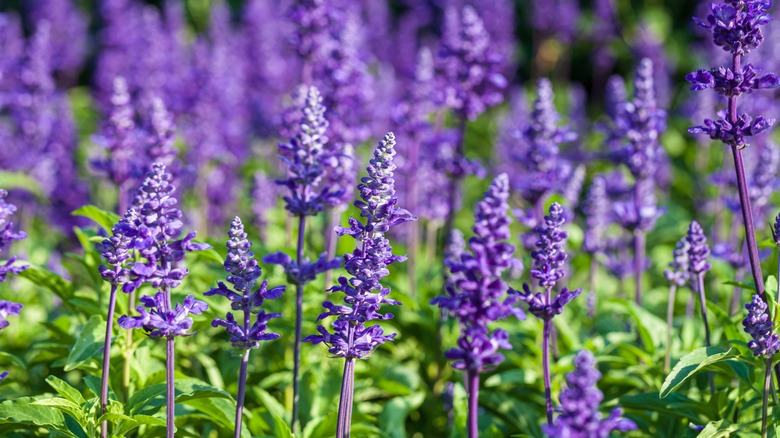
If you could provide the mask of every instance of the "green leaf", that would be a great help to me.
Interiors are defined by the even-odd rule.
[[[72,284],[60,276],[42,267],[35,265],[30,265],[18,275],[24,278],[39,286],[47,289],[61,298],[66,305],[69,305],[68,300],[72,297],[74,292]]]
[[[86,422],[86,417],[80,406],[73,402],[64,398],[55,397],[53,398],[37,400],[33,404],[37,406],[43,406],[52,407],[59,410],[65,414],[67,414],[74,418],[83,428]]]
[[[18,398],[20,399],[8,400],[0,403],[0,423],[8,423],[19,424],[43,427],[63,432],[67,430],[65,424],[64,417],[60,411],[46,406],[34,405],[36,399],[31,397]]]
[[[629,313],[636,325],[643,343],[648,352],[652,353],[656,351],[656,346],[660,345],[664,340],[664,336],[666,332],[666,325],[665,321],[639,306],[633,300],[613,300],[612,302],[618,304],[627,309]]]
[[[79,208],[72,212],[73,215],[89,218],[107,231],[111,231],[114,225],[118,223],[120,218],[116,213],[103,210],[93,205],[87,205]]]
[[[127,406],[131,414],[153,414],[166,404],[166,385],[162,383],[148,386],[133,394],[127,402]],[[180,380],[175,382],[175,386],[176,396],[175,401],[178,403],[185,403],[192,400],[207,398],[222,398],[232,401],[232,397],[227,392],[205,384],[196,380]]]
[[[726,281],[722,283],[725,285],[735,286],[744,289],[750,290],[755,292],[756,288],[755,283],[752,282],[748,283],[733,281]]]
[[[7,190],[12,189],[21,189],[30,192],[41,200],[45,200],[42,188],[37,181],[25,173],[21,172],[0,171],[0,186]]]
[[[701,347],[694,350],[681,358],[670,373],[666,378],[661,388],[660,397],[664,398],[681,386],[686,381],[707,366],[730,359],[736,355],[733,349],[728,349],[718,346],[712,346],[710,347]]]
[[[738,425],[731,424],[728,420],[720,420],[708,423],[704,428],[697,436],[697,438],[723,438],[731,436],[732,433],[739,431]]]
[[[105,338],[105,322],[102,316],[98,315],[94,315],[89,318],[86,324],[81,330],[66,360],[64,371],[68,372],[76,369],[93,359],[100,358]]]
[[[66,399],[80,405],[84,404],[85,400],[82,395],[78,390],[56,376],[51,375],[46,378],[46,381],[55,391]]]
[[[405,438],[407,434],[405,427],[406,419],[410,412],[419,408],[422,404],[425,398],[425,392],[419,392],[409,396],[399,397],[395,397],[385,404],[382,412],[379,417],[379,425],[384,437],[391,438]]]
[[[274,436],[278,438],[295,438],[291,431],[289,426],[285,420],[278,416],[274,415],[273,417],[274,421]]]

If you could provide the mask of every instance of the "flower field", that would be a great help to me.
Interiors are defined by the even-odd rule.
[[[780,196],[780,150],[773,131],[780,94],[780,30],[772,0],[9,0],[0,2],[0,437],[460,438],[779,437]]]

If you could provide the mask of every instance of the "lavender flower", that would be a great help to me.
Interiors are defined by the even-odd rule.
[[[532,25],[535,30],[545,36],[558,38],[563,42],[570,42],[574,37],[577,30],[576,27],[580,12],[577,0],[554,0],[550,1],[536,0],[533,3],[533,8]]]
[[[241,436],[242,419],[249,354],[252,349],[259,348],[260,342],[279,338],[278,334],[267,331],[267,325],[270,320],[282,315],[278,313],[266,313],[262,308],[265,301],[279,298],[285,290],[285,285],[267,289],[268,281],[264,280],[256,290],[256,284],[262,273],[253,252],[250,251],[251,245],[244,230],[244,226],[239,217],[235,217],[228,232],[229,238],[227,242],[228,252],[224,267],[228,274],[226,281],[232,284],[232,289],[221,282],[214,288],[204,294],[205,296],[219,295],[229,299],[232,310],[243,312],[243,320],[240,324],[231,312],[226,313],[226,319],[215,319],[211,322],[213,327],[223,326],[231,337],[231,343],[234,348],[244,350],[239,376],[239,385],[235,426],[235,435]],[[251,314],[256,314],[255,322],[251,323]]]
[[[744,306],[748,311],[748,316],[742,321],[745,330],[753,339],[748,343],[748,347],[753,351],[755,356],[761,356],[770,358],[780,350],[780,340],[774,330],[767,304],[763,301],[759,295],[754,294],[751,302]]]
[[[567,256],[564,247],[568,234],[561,229],[565,221],[564,211],[561,205],[554,202],[549,209],[549,215],[544,217],[544,225],[538,225],[536,231],[540,237],[536,244],[537,249],[532,252],[533,266],[530,272],[532,277],[538,280],[539,284],[543,289],[543,293],[533,293],[527,283],[523,283],[523,292],[509,288],[509,293],[518,295],[520,300],[528,303],[528,311],[543,321],[544,328],[543,337],[543,365],[547,420],[548,426],[552,426],[552,404],[550,370],[549,356],[551,332],[551,322],[553,317],[562,313],[566,305],[581,293],[583,289],[570,290],[564,286],[553,299],[552,292],[558,281],[566,275],[563,269]]]
[[[610,202],[607,194],[606,183],[606,179],[602,174],[594,178],[587,194],[583,208],[586,218],[586,225],[583,248],[587,252],[591,254],[595,254],[603,252],[605,243],[605,235],[606,229],[609,224],[610,212]]]
[[[707,261],[710,251],[709,247],[707,243],[707,239],[700,225],[695,220],[690,224],[686,238],[688,245],[688,270],[693,276],[703,274],[709,270],[711,266]]]
[[[88,45],[88,20],[77,4],[71,0],[35,0],[30,2],[30,14],[37,28],[42,22],[47,22],[50,27],[52,47],[51,51],[52,57],[51,61],[53,69],[64,74],[71,80],[75,80],[85,61]]]
[[[391,319],[394,315],[379,313],[382,304],[401,305],[398,301],[388,298],[391,291],[379,282],[389,274],[388,265],[406,260],[405,256],[394,255],[385,233],[399,224],[416,220],[407,210],[397,207],[398,200],[395,194],[394,177],[395,135],[389,131],[378,145],[367,169],[368,176],[363,178],[357,187],[361,199],[353,203],[360,211],[365,223],[355,218],[349,218],[349,228],[337,227],[336,231],[339,236],[350,235],[358,242],[352,254],[344,254],[345,268],[352,278],[340,277],[337,285],[330,289],[331,292],[344,292],[346,305],[337,305],[328,300],[322,304],[326,310],[318,317],[318,321],[332,315],[337,319],[332,323],[333,333],[320,325],[317,329],[319,334],[306,337],[303,342],[323,343],[329,347],[328,351],[332,354],[346,359],[339,410],[337,437],[349,436],[354,386],[354,359],[366,359],[379,345],[394,339],[396,334],[385,334],[380,324],[365,326],[370,321]]]
[[[293,5],[288,13],[289,18],[297,27],[292,39],[298,54],[304,62],[304,72],[301,79],[304,84],[310,85],[312,79],[311,74],[312,62],[319,53],[326,41],[329,23],[328,18],[328,12],[325,0],[298,0]]]
[[[179,286],[188,272],[183,262],[185,252],[205,250],[209,245],[192,243],[196,232],[191,232],[179,240],[183,226],[181,210],[177,209],[177,200],[173,196],[176,187],[171,183],[172,177],[164,164],[154,163],[137,193],[133,204],[139,215],[133,224],[137,234],[130,245],[145,261],[132,262],[130,270],[131,279],[121,287],[124,292],[133,292],[143,284],[149,284],[159,291],[153,296],[144,296],[139,299],[142,305],[137,306],[138,316],[121,315],[117,323],[125,329],[143,328],[151,337],[166,338],[166,398],[167,438],[173,438],[175,405],[174,390],[174,344],[176,336],[188,336],[193,323],[188,314],[199,314],[208,309],[208,305],[188,294],[183,303],[172,304],[171,289]]]
[[[438,75],[443,85],[442,103],[457,112],[462,119],[474,120],[490,107],[499,104],[503,101],[503,91],[507,84],[507,80],[501,73],[503,59],[491,43],[491,39],[475,9],[470,6],[466,6],[461,10],[457,33],[450,29],[451,38],[443,38],[438,55]]]
[[[604,394],[595,386],[602,376],[596,367],[596,362],[592,353],[587,350],[581,350],[574,358],[574,371],[566,375],[567,386],[560,395],[560,415],[556,418],[554,426],[547,425],[543,426],[544,433],[551,437],[590,438],[607,438],[615,431],[624,432],[635,430],[638,426],[632,421],[622,417],[623,413],[620,407],[614,408],[607,419],[603,419],[599,409]]]
[[[16,210],[16,206],[5,201],[8,192],[0,188],[0,251],[9,246],[13,241],[26,239],[27,235],[24,231],[15,231],[11,217]],[[18,275],[28,267],[25,265],[14,265],[17,258],[12,256],[7,260],[5,264],[0,265],[0,283],[4,282],[9,274],[13,274]]]
[[[329,186],[320,187],[320,182],[332,157],[328,156],[325,147],[328,141],[326,133],[328,122],[324,116],[325,110],[318,89],[312,86],[308,88],[305,104],[301,109],[303,116],[301,120],[299,132],[287,143],[280,143],[279,148],[283,162],[288,166],[288,178],[276,182],[290,190],[290,195],[284,197],[286,204],[286,209],[295,216],[317,215],[331,198],[341,195],[331,190]]]
[[[149,123],[151,129],[147,139],[146,153],[148,162],[153,163],[159,162],[169,167],[173,166],[178,154],[175,144],[176,133],[172,115],[167,109],[162,99],[155,97],[152,101],[151,115]]]
[[[5,300],[0,300],[0,332],[7,327],[8,327],[9,323],[7,320],[8,316],[19,316],[21,310],[23,306],[21,304]]]
[[[498,348],[511,348],[508,344],[508,335],[501,329],[490,335],[487,323],[510,316],[526,319],[521,309],[513,307],[517,296],[503,297],[507,287],[501,278],[502,273],[512,265],[514,247],[505,241],[510,237],[507,200],[509,196],[508,175],[502,174],[497,177],[483,199],[477,206],[475,214],[474,237],[469,240],[470,253],[451,244],[447,265],[455,278],[448,286],[446,296],[438,297],[431,302],[460,321],[462,332],[458,342],[459,347],[447,352],[447,358],[456,360],[453,367],[473,373],[480,373],[488,366],[497,365],[504,357],[496,352]]]
[[[686,235],[678,241],[674,250],[673,251],[673,260],[669,264],[669,269],[665,270],[664,273],[665,278],[672,284],[681,287],[685,285],[689,279],[691,274],[689,271],[691,246]]]

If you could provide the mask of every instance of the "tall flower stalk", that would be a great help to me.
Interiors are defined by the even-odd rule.
[[[287,274],[288,281],[296,286],[296,315],[294,345],[293,384],[293,406],[291,429],[296,430],[299,413],[300,383],[300,346],[302,334],[303,306],[303,292],[306,284],[315,279],[318,274],[340,266],[338,259],[329,260],[323,255],[314,264],[305,258],[305,243],[306,217],[318,215],[332,199],[341,196],[342,192],[332,190],[330,186],[321,183],[331,160],[336,159],[329,154],[326,148],[328,123],[324,115],[326,110],[322,103],[322,98],[317,88],[310,85],[306,90],[306,97],[301,110],[302,115],[297,133],[289,142],[279,144],[280,157],[288,168],[287,178],[276,182],[289,190],[289,195],[285,196],[286,208],[298,221],[298,234],[296,252],[294,261],[285,253],[274,253],[263,258],[264,263],[283,265]]]
[[[265,301],[279,298],[285,290],[285,285],[268,289],[268,281],[264,280],[255,290],[256,283],[263,273],[250,249],[251,245],[244,230],[244,225],[239,217],[234,217],[228,233],[229,239],[226,244],[228,252],[223,266],[228,274],[226,280],[233,288],[227,286],[222,282],[204,294],[205,296],[219,295],[231,301],[231,310],[243,313],[243,319],[239,322],[231,312],[227,313],[225,319],[215,319],[211,322],[214,327],[223,326],[231,337],[231,343],[234,348],[242,352],[242,357],[239,374],[234,438],[241,436],[248,363],[251,350],[260,348],[260,342],[280,338],[278,334],[267,331],[267,323],[272,319],[280,317],[281,313],[266,313],[262,308]],[[255,314],[255,322],[250,321]]]
[[[698,91],[710,88],[727,99],[727,110],[718,114],[718,120],[705,119],[702,125],[689,128],[691,134],[707,134],[714,140],[719,140],[731,148],[735,170],[748,254],[754,283],[759,296],[766,301],[762,273],[755,234],[755,227],[747,183],[742,151],[748,144],[745,138],[757,135],[769,129],[774,123],[774,119],[738,112],[738,100],[741,95],[760,89],[780,87],[780,80],[772,73],[758,74],[759,69],[750,63],[744,63],[746,55],[760,46],[764,39],[761,27],[769,23],[772,19],[768,11],[772,1],[740,0],[726,0],[712,4],[711,13],[704,21],[694,18],[695,23],[712,31],[714,44],[731,55],[731,65],[696,71],[687,75],[686,80],[692,84],[690,89]]]
[[[16,206],[5,201],[8,192],[0,188],[0,251],[4,250],[11,242],[26,239],[27,235],[24,231],[18,231],[14,229],[14,225],[11,221],[11,216],[16,212]],[[4,300],[0,300],[0,332],[9,325],[7,318],[9,315],[18,316],[23,306],[15,302]],[[0,265],[0,283],[4,283],[10,274],[18,275],[27,268],[27,265],[15,264],[17,258],[12,256],[5,264]],[[0,382],[8,376],[8,371],[5,371],[0,374]]]
[[[175,337],[188,335],[193,321],[189,314],[200,314],[208,308],[207,304],[188,294],[183,303],[172,304],[171,289],[178,287],[189,272],[183,263],[185,252],[208,249],[209,245],[192,243],[196,232],[191,232],[180,239],[183,226],[181,219],[183,213],[177,207],[177,200],[173,196],[176,187],[171,183],[172,177],[163,164],[155,162],[136,195],[135,205],[140,206],[132,225],[136,234],[128,248],[137,250],[143,261],[130,262],[130,278],[122,287],[123,292],[130,293],[146,283],[158,291],[154,296],[142,296],[136,309],[139,315],[135,316],[122,315],[117,322],[124,329],[143,328],[151,338],[166,338],[166,437],[173,438],[175,426],[174,421],[175,392],[174,387],[174,347]]]
[[[109,266],[101,265],[99,271],[103,280],[110,284],[110,289],[103,354],[100,399],[101,411],[104,415],[107,411],[111,348],[117,292],[123,285],[129,281],[130,271],[126,266],[126,262],[131,258],[132,254],[129,248],[137,234],[134,223],[137,218],[137,212],[133,207],[126,214],[112,229],[112,236],[103,240],[99,247],[102,256]],[[108,422],[104,421],[101,425],[101,437],[106,438],[108,434]]]
[[[457,121],[458,138],[453,157],[453,163],[448,196],[448,211],[445,220],[445,243],[449,241],[453,226],[457,203],[461,197],[461,185],[468,167],[465,156],[465,134],[467,121],[473,121],[490,107],[499,104],[503,101],[503,91],[507,84],[507,79],[501,74],[504,58],[491,43],[491,38],[476,10],[470,6],[465,6],[460,12],[458,19],[448,20],[437,59],[437,77],[442,86],[441,103],[454,111]]]
[[[699,295],[700,305],[705,332],[706,345],[711,346],[710,331],[706,309],[706,297],[704,285],[704,274],[712,267],[707,261],[710,251],[706,237],[700,225],[694,220],[690,225],[686,237],[686,241],[688,244],[688,268],[691,276],[691,280],[695,281],[695,289]]]
[[[509,182],[507,174],[501,174],[493,182],[481,202],[477,205],[473,229],[475,236],[469,239],[470,250],[451,248],[447,263],[451,273],[446,286],[447,295],[436,298],[432,302],[440,307],[444,312],[457,318],[461,328],[461,334],[456,347],[446,353],[447,358],[455,361],[453,367],[466,372],[468,400],[468,437],[474,438],[478,437],[478,397],[481,372],[500,363],[505,359],[498,349],[511,349],[508,332],[498,329],[491,333],[488,323],[511,316],[524,320],[525,313],[513,305],[517,300],[517,296],[506,296],[506,285],[502,279],[502,273],[512,266],[514,247],[506,241],[510,238],[508,210]]]
[[[318,321],[331,316],[336,316],[331,332],[321,325],[317,327],[319,334],[306,337],[304,341],[315,344],[324,343],[331,354],[345,359],[338,414],[336,438],[345,438],[350,436],[354,391],[354,368],[356,359],[367,359],[379,345],[394,339],[396,334],[385,334],[381,326],[377,324],[366,326],[370,321],[391,319],[394,315],[379,313],[382,304],[401,305],[398,301],[388,298],[391,290],[379,282],[389,274],[388,265],[406,260],[405,256],[394,255],[385,234],[391,227],[417,219],[408,211],[397,206],[394,177],[395,136],[389,131],[376,148],[367,170],[368,176],[362,178],[357,187],[361,198],[355,202],[365,223],[353,217],[349,219],[350,228],[336,227],[338,236],[350,235],[357,241],[354,252],[344,255],[345,268],[352,278],[340,277],[337,285],[331,288],[330,292],[341,292],[345,294],[345,305],[338,305],[326,300],[322,305],[326,310],[318,317]]]
[[[670,285],[667,310],[667,331],[666,346],[664,366],[665,371],[668,372],[671,364],[671,343],[675,302],[677,289],[684,286],[690,278],[689,265],[689,257],[690,245],[686,234],[677,243],[673,253],[673,258],[664,274]]]
[[[575,369],[566,376],[567,386],[560,395],[561,406],[560,413],[556,419],[554,425],[543,426],[544,433],[550,437],[584,438],[609,437],[613,431],[625,432],[635,430],[638,426],[632,421],[622,417],[623,413],[620,407],[614,408],[605,420],[599,411],[604,394],[595,386],[601,377],[601,373],[597,370],[595,357],[589,350],[581,350],[574,358]]]
[[[550,356],[550,344],[552,336],[552,325],[554,316],[562,313],[566,305],[581,293],[582,289],[570,290],[564,286],[553,298],[553,290],[558,282],[565,276],[564,265],[568,257],[564,247],[569,234],[562,229],[565,222],[564,208],[558,203],[553,203],[549,209],[549,214],[544,217],[544,224],[538,225],[536,231],[539,238],[531,255],[533,260],[533,266],[530,272],[532,277],[537,280],[542,292],[533,293],[528,283],[523,283],[523,291],[518,291],[510,288],[509,293],[518,295],[519,299],[527,303],[529,312],[543,321],[542,359],[547,421],[548,427],[553,425],[553,411],[551,389]]]
[[[748,311],[748,315],[743,321],[744,329],[753,339],[747,344],[756,357],[762,357],[766,362],[763,390],[762,419],[762,437],[766,438],[767,434],[767,424],[768,396],[770,391],[771,379],[771,372],[773,365],[773,358],[780,348],[780,340],[777,333],[774,332],[772,320],[767,304],[758,294],[754,294],[751,302],[744,306]]]

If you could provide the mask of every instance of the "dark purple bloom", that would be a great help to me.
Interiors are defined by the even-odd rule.
[[[586,217],[586,226],[583,245],[583,249],[589,253],[594,254],[603,252],[606,238],[605,233],[610,221],[610,201],[607,194],[606,179],[603,175],[594,177],[583,206],[583,211]]]
[[[690,225],[686,237],[686,241],[688,244],[688,270],[693,275],[697,275],[702,274],[709,270],[711,266],[707,261],[710,251],[704,231],[697,221],[693,221]]]
[[[288,143],[279,143],[279,149],[282,161],[288,166],[288,178],[276,182],[290,190],[290,195],[283,197],[287,204],[286,209],[295,216],[315,215],[322,210],[329,200],[341,194],[333,191],[330,186],[320,184],[326,170],[336,158],[329,155],[325,147],[328,141],[326,133],[328,122],[324,116],[325,108],[322,104],[322,99],[317,88],[310,86],[307,91],[305,103],[301,110],[303,116],[300,122],[300,127],[294,138]]]
[[[5,201],[8,192],[0,188],[0,251],[4,250],[13,241],[25,239],[28,235],[23,231],[15,231],[11,217],[16,210],[16,206]],[[6,263],[0,266],[0,283],[5,281],[8,274],[19,274],[28,266],[24,265],[14,265],[17,258],[12,256]]]
[[[176,134],[175,127],[172,114],[167,110],[165,104],[161,98],[154,98],[152,102],[151,115],[149,123],[149,133],[147,136],[146,155],[149,163],[162,163],[169,167],[173,166],[178,154],[178,152],[175,146]]]
[[[774,225],[772,227],[772,232],[774,243],[778,246],[780,246],[780,214],[779,212],[775,219]]]
[[[690,245],[687,234],[681,238],[677,243],[675,248],[673,251],[673,260],[669,264],[669,269],[664,271],[664,275],[671,284],[681,287],[685,285],[690,278],[689,265],[690,260],[689,259]]]
[[[225,269],[229,274],[226,278],[227,282],[232,284],[232,289],[221,282],[214,288],[204,294],[205,296],[218,295],[223,296],[231,302],[231,308],[235,311],[242,311],[244,315],[243,324],[235,319],[232,313],[228,312],[225,319],[215,319],[211,322],[214,327],[223,326],[231,336],[231,342],[234,348],[243,349],[249,349],[258,348],[261,341],[279,338],[278,334],[267,331],[267,322],[282,315],[278,313],[266,313],[262,308],[265,301],[279,298],[285,290],[285,285],[267,289],[268,281],[264,280],[255,290],[256,284],[262,273],[253,252],[250,251],[251,245],[244,230],[244,226],[239,217],[235,217],[232,221],[227,242],[228,252],[224,265]],[[250,325],[250,314],[256,314],[255,322]]]
[[[511,176],[511,185],[528,204],[529,212],[524,215],[529,217],[525,224],[533,228],[541,221],[542,211],[541,204],[546,197],[554,193],[563,193],[571,181],[575,169],[570,162],[561,156],[560,145],[576,140],[577,135],[567,127],[560,125],[560,116],[554,107],[552,85],[548,79],[542,78],[537,83],[537,94],[530,116],[524,118],[521,110],[518,114],[518,120],[512,121],[523,126],[518,132],[512,127],[512,133],[506,141],[511,147],[505,146],[507,169]]]
[[[523,292],[510,288],[509,293],[518,295],[520,299],[528,304],[530,313],[543,320],[550,320],[556,315],[562,313],[564,307],[581,293],[583,289],[570,290],[565,287],[552,299],[551,292],[559,280],[565,276],[564,265],[568,257],[564,248],[568,234],[562,228],[565,221],[564,211],[561,205],[554,202],[550,207],[548,215],[544,217],[544,225],[540,224],[535,230],[539,238],[531,255],[533,260],[533,266],[530,272],[532,277],[538,280],[540,286],[544,289],[544,293],[535,293],[531,291],[531,285],[523,284]]]
[[[498,349],[511,349],[508,339],[508,333],[499,329],[491,333],[487,326],[491,322],[511,316],[525,320],[525,313],[514,305],[518,297],[505,295],[506,285],[502,279],[502,272],[512,267],[514,246],[506,242],[510,237],[508,210],[509,184],[507,174],[502,174],[495,179],[481,202],[477,205],[473,229],[475,236],[469,239],[470,252],[451,245],[447,264],[451,272],[447,282],[447,295],[436,298],[430,303],[437,305],[447,314],[456,317],[460,323],[461,331],[457,347],[448,351],[446,357],[455,361],[453,365],[456,369],[464,369],[475,374],[504,361],[502,356]]]
[[[9,325],[7,318],[9,316],[19,316],[21,310],[23,306],[21,304],[5,300],[0,300],[0,332]]]
[[[80,9],[77,3],[71,0],[32,0],[29,5],[31,18],[36,29],[45,22],[50,27],[51,41],[51,63],[54,70],[67,76],[71,81],[76,79],[86,59],[86,52],[89,45],[88,36],[88,29],[89,23],[86,16]]]
[[[172,177],[163,164],[155,163],[137,193],[133,208],[137,209],[137,216],[132,225],[136,234],[128,248],[138,251],[143,261],[131,262],[130,267],[130,281],[123,285],[122,291],[128,293],[147,283],[158,289],[168,289],[177,287],[188,273],[188,269],[182,265],[185,252],[196,251],[207,249],[209,245],[192,243],[196,233],[192,231],[180,240],[183,224],[181,220],[182,213],[177,206],[177,199],[172,195],[176,188],[172,183]]]
[[[507,79],[500,73],[504,61],[502,56],[494,47],[481,19],[475,9],[470,6],[464,6],[457,21],[450,21],[446,23],[451,29],[445,29],[438,55],[437,72],[443,90],[442,103],[456,112],[464,119],[473,120],[489,108],[503,102],[503,92],[507,85]],[[457,29],[452,29],[452,25],[457,25]]]
[[[312,281],[320,274],[330,270],[339,268],[342,262],[338,259],[328,259],[326,254],[322,253],[316,261],[312,262],[307,258],[302,261],[302,268],[298,266],[297,262],[288,255],[282,252],[265,255],[262,260],[264,263],[282,266],[287,274],[288,281],[292,284],[306,284]]]
[[[103,265],[99,266],[99,272],[103,280],[113,285],[123,285],[129,281],[130,271],[126,266],[126,262],[132,257],[130,246],[138,233],[135,227],[137,219],[137,209],[131,208],[126,214],[112,229],[112,236],[108,238],[104,239],[102,243],[98,245],[98,249],[110,268]]]
[[[772,5],[772,0],[726,0],[723,4],[715,3],[711,4],[711,14],[707,16],[705,21],[694,18],[696,24],[712,30],[714,43],[728,52],[735,54],[743,55],[756,48],[763,42],[764,38],[760,26],[766,25],[772,19],[768,12]]]
[[[319,52],[327,40],[329,23],[328,14],[328,9],[324,0],[296,0],[288,13],[290,20],[295,24],[296,30],[293,34],[293,41],[299,56],[303,59],[305,63],[310,63]],[[303,77],[303,81],[305,85],[312,85],[306,81],[312,79]]]
[[[748,347],[753,350],[755,356],[771,357],[780,350],[780,341],[778,334],[774,333],[773,324],[765,302],[758,294],[754,294],[751,302],[744,306],[748,311],[748,315],[743,321],[744,330],[753,338],[748,344]]]
[[[329,290],[333,292],[339,291],[345,294],[345,305],[338,305],[327,300],[322,306],[327,310],[319,316],[318,321],[330,316],[336,316],[332,333],[322,326],[318,326],[318,335],[307,336],[303,341],[328,344],[330,354],[353,360],[367,358],[379,344],[393,340],[396,334],[385,334],[380,325],[365,326],[368,321],[390,319],[394,315],[378,313],[382,304],[401,305],[398,301],[387,298],[391,290],[381,284],[380,280],[389,274],[388,266],[393,263],[404,261],[407,257],[394,255],[385,233],[393,227],[406,222],[416,220],[407,210],[398,207],[394,186],[394,173],[395,138],[392,133],[387,133],[376,149],[367,169],[368,176],[362,178],[358,188],[361,198],[354,203],[361,213],[360,217],[365,218],[365,223],[355,218],[349,218],[349,228],[336,227],[338,236],[350,235],[358,242],[354,252],[344,255],[345,268],[352,278],[340,277],[337,285]]]
[[[574,358],[575,370],[566,376],[567,387],[561,392],[559,414],[555,421],[554,425],[543,425],[543,431],[550,437],[587,438],[609,438],[614,431],[624,432],[634,430],[638,427],[633,421],[622,417],[623,413],[620,407],[614,408],[608,417],[604,420],[599,410],[604,395],[596,386],[602,375],[596,367],[596,362],[592,353],[587,350],[581,350]]]
[[[136,316],[121,315],[117,323],[125,329],[143,328],[151,337],[166,338],[191,335],[189,331],[193,324],[193,319],[187,316],[192,313],[197,315],[208,309],[208,304],[195,299],[192,295],[188,295],[182,303],[178,303],[172,310],[163,292],[157,292],[154,297],[148,296],[143,296],[138,300],[143,304],[135,307],[140,315]]]

